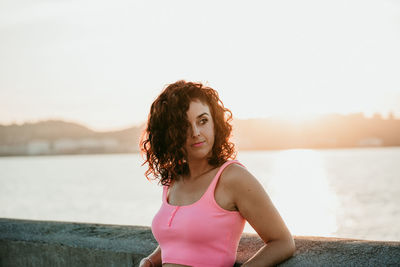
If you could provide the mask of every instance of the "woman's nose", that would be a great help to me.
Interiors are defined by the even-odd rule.
[[[200,131],[199,131],[198,127],[194,126],[192,126],[192,137],[196,137],[196,136],[200,135]]]

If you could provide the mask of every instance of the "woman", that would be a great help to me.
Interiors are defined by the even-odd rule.
[[[163,186],[163,198],[161,207],[152,222],[152,231],[159,245],[155,251],[141,261],[140,266],[162,267],[191,266],[207,267],[216,266],[234,266],[237,248],[246,219],[266,244],[242,266],[268,266],[277,264],[292,256],[295,250],[294,240],[279,214],[261,185],[253,175],[237,161],[231,160],[235,158],[234,146],[229,140],[232,128],[230,124],[233,115],[223,104],[216,91],[199,83],[179,81],[166,87],[152,104],[146,130],[141,141],[141,148],[145,155],[148,168],[145,175],[148,179],[152,176],[160,181]]]

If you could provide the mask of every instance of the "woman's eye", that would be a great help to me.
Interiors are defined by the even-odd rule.
[[[209,120],[205,118],[204,118],[203,119],[202,118],[200,122],[202,123],[200,124],[204,124]]]

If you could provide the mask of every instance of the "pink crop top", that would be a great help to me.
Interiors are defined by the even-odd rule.
[[[217,183],[222,172],[229,164],[236,163],[244,166],[237,161],[228,161],[222,165],[206,191],[200,199],[193,204],[182,206],[174,206],[169,204],[167,198],[168,187],[164,185],[163,190],[162,204],[160,209],[152,221],[152,231],[154,236],[160,245],[162,257],[162,263],[170,263],[200,267],[231,267],[235,264],[237,250],[240,238],[245,224],[245,220],[238,211],[229,211],[222,208],[216,203],[214,196],[214,191]]]

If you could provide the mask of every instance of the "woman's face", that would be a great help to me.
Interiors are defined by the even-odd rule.
[[[188,121],[190,125],[188,129],[187,138],[185,147],[187,152],[188,160],[192,160],[205,159],[212,153],[212,149],[214,144],[214,124],[212,116],[208,105],[203,103],[199,100],[192,100],[190,104],[187,114]]]

